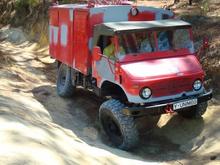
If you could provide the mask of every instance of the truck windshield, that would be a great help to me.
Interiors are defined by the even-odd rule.
[[[184,48],[189,50],[189,51],[193,53],[194,52],[194,48],[192,40],[191,41],[190,36],[189,29],[175,29],[177,30],[159,31],[157,33],[157,43],[158,51],[176,50],[180,49],[184,49]]]
[[[147,31],[124,34],[120,35],[119,38],[119,43],[124,49],[126,54],[130,54],[147,53],[159,51],[167,51],[172,50],[187,49],[191,52],[193,53],[194,52],[194,48],[192,40],[190,38],[190,33],[189,29],[173,29],[175,30],[171,30],[151,31],[152,32]]]

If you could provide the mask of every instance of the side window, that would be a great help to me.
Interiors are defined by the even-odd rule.
[[[117,37],[111,36],[107,36],[101,35],[98,41],[97,47],[98,45],[101,48],[102,54],[106,56],[107,57],[112,60],[116,60],[121,58],[125,55],[125,51],[123,47],[120,42],[120,38],[118,41]],[[118,42],[119,45],[118,46],[119,49],[116,48]]]
[[[103,55],[104,50],[110,43],[109,36],[107,36],[101,35],[98,40],[98,42],[97,47],[98,45],[101,49]]]

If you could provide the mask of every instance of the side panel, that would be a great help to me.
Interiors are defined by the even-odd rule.
[[[73,46],[72,42],[73,36],[72,30],[73,32],[73,9],[63,8],[51,7],[49,13],[50,17],[49,26],[49,37],[50,43],[49,52],[51,56],[60,61],[70,66],[72,66],[73,56]]]
[[[94,61],[93,70],[93,78],[94,76],[97,80],[97,83],[98,87],[101,87],[102,83],[102,79],[107,80],[111,82],[115,82],[115,65],[114,61],[110,60],[106,57],[103,56],[100,61]]]
[[[73,24],[70,17],[70,9],[59,9],[59,37],[60,51],[58,57],[57,55],[57,59],[70,66],[72,66],[73,57],[72,52],[73,45],[72,42],[72,28]]]
[[[88,37],[89,33],[88,24],[88,17],[89,15],[88,10],[84,9],[78,9],[74,10],[74,32],[73,41],[74,45],[73,50],[75,59],[73,61],[75,68],[84,74],[88,75],[88,69],[90,65],[90,59],[88,45]]]
[[[57,8],[51,8],[49,12],[50,16],[49,24],[51,25],[58,26],[59,24],[59,12]]]
[[[59,53],[59,43],[58,41],[59,37],[58,38],[59,32],[59,10],[56,8],[50,8],[49,12],[49,16],[50,20],[49,21],[49,53],[53,58],[57,58],[57,57]]]

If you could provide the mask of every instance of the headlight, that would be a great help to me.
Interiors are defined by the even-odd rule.
[[[196,80],[193,85],[193,89],[197,91],[201,89],[202,85],[202,82],[200,80]]]
[[[143,88],[140,92],[140,96],[144,99],[148,99],[152,94],[151,89],[147,88]]]

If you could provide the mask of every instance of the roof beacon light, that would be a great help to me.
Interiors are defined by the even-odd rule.
[[[132,7],[130,10],[131,15],[134,16],[138,15],[139,11],[136,7]]]

